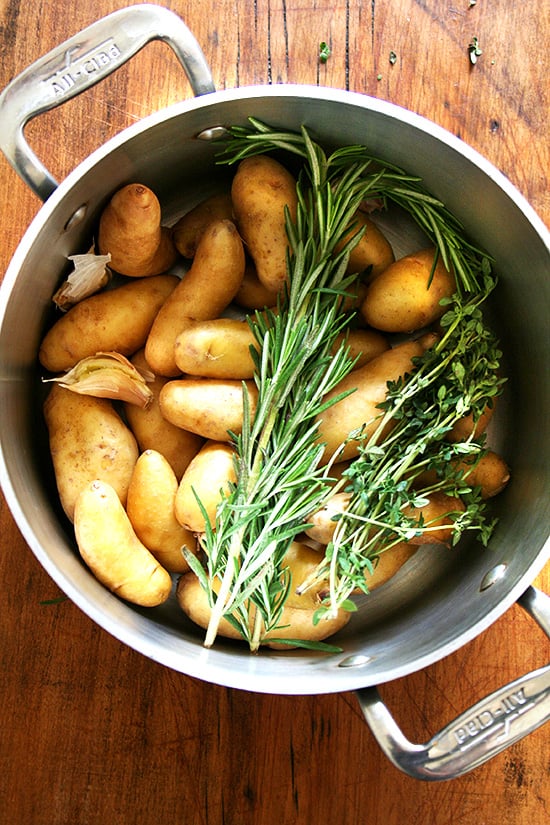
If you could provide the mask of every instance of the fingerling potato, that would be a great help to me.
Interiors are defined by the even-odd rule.
[[[296,218],[297,196],[295,179],[285,167],[274,159],[266,155],[258,155],[241,160],[232,183],[231,194],[238,227],[255,266],[258,278],[265,288],[276,294],[281,290],[287,279],[286,261],[288,246],[285,217],[285,207],[289,212],[292,220]]]
[[[421,355],[424,350],[422,342],[410,341],[383,352],[362,367],[351,372],[326,396],[326,401],[335,398],[342,392],[352,391],[350,395],[335,403],[318,416],[319,434],[319,441],[326,443],[322,463],[327,463],[338,450],[338,461],[344,461],[358,455],[358,442],[354,439],[346,442],[351,432],[363,428],[363,434],[372,435],[378,426],[382,413],[378,406],[386,397],[388,381],[395,381],[413,369],[413,357]]]
[[[365,568],[365,579],[369,592],[377,588],[388,582],[415,553],[419,549],[417,545],[404,542],[399,542],[391,547],[382,551],[379,556],[372,559],[374,568],[372,574]]]
[[[349,349],[350,358],[357,359],[353,369],[357,369],[389,349],[390,345],[385,337],[375,330],[363,329],[351,329],[346,333],[340,333],[335,340],[332,350],[334,354],[344,340],[345,340]]]
[[[315,580],[314,584],[303,591],[299,589],[309,577],[314,575],[322,559],[322,555],[303,542],[295,540],[291,543],[286,552],[282,564],[282,571],[288,575],[290,580],[290,587],[285,603],[285,608],[293,608],[311,610],[317,609],[328,592],[328,585],[326,579]]]
[[[82,490],[76,501],[74,526],[78,548],[83,559],[99,581],[115,594],[128,601],[141,606],[156,606],[166,601],[171,591],[171,577],[137,537],[118,495],[110,485],[100,480],[94,480]]]
[[[180,254],[186,258],[193,258],[196,252],[199,241],[206,228],[215,220],[233,220],[233,207],[230,192],[222,192],[211,196],[202,201],[179,219],[173,227],[172,232],[173,241]]]
[[[229,441],[228,431],[238,434],[242,431],[243,413],[243,384],[249,401],[251,418],[254,417],[258,395],[257,389],[253,381],[189,378],[185,377],[167,382],[160,392],[159,401],[162,413],[166,419],[177,426],[213,441]]]
[[[69,520],[73,522],[75,502],[81,490],[93,480],[99,479],[109,483],[125,505],[131,477],[138,455],[138,448],[134,436],[122,420],[109,400],[76,394],[55,384],[44,402],[44,414],[49,436],[50,449],[59,496],[63,509]]]
[[[98,248],[101,255],[111,254],[110,266],[117,272],[130,277],[144,277],[165,273],[177,260],[177,252],[168,229],[161,226],[161,208],[156,194],[146,186],[140,183],[131,183],[123,187],[115,193],[100,216],[98,235]]]
[[[171,466],[178,480],[181,478],[190,461],[196,454],[204,443],[204,439],[197,435],[174,425],[163,416],[159,403],[159,396],[162,389],[169,379],[159,376],[155,376],[153,381],[149,381],[147,385],[152,392],[153,400],[146,409],[142,409],[132,404],[124,404],[124,410],[127,421],[136,439],[141,453],[149,449],[154,449],[161,453]],[[143,350],[139,350],[131,359],[132,363],[140,370],[149,370]]]
[[[427,495],[428,503],[418,507],[407,506],[403,509],[403,513],[418,522],[422,519],[422,527],[420,535],[408,537],[407,542],[413,545],[434,544],[441,544],[450,545],[453,534],[454,515],[464,512],[465,508],[464,504],[459,497],[448,495],[444,492],[436,491]]]
[[[463,476],[468,486],[479,487],[482,499],[488,499],[500,493],[506,486],[510,479],[510,469],[502,457],[492,450],[489,450],[474,463],[466,458],[457,465],[463,472]]]
[[[292,607],[283,608],[279,627],[262,634],[260,644],[277,649],[289,649],[290,645],[276,643],[278,639],[321,641],[335,634],[347,624],[350,618],[350,613],[340,609],[335,617],[325,616],[315,626],[313,623],[314,609],[308,609]],[[179,605],[188,618],[201,628],[207,629],[212,610],[208,602],[208,598],[195,574],[190,572],[183,575],[178,582],[176,594]],[[222,618],[219,625],[219,636],[242,641],[242,635],[226,618]],[[251,605],[250,614],[250,627],[254,625],[255,609]]]
[[[446,433],[446,439],[454,443],[465,441],[473,437],[478,437],[484,434],[493,416],[495,409],[496,399],[493,399],[491,404],[486,406],[479,416],[475,416],[471,412],[456,421],[453,425],[450,431]]]
[[[444,298],[450,298],[456,290],[455,278],[445,267],[440,257],[437,258],[435,269],[432,273],[436,252],[433,247],[406,256],[392,263],[368,285],[365,297],[361,307],[361,312],[368,325],[381,331],[395,333],[408,333],[429,325],[444,314],[445,308],[440,302]]]
[[[56,321],[44,337],[39,350],[39,359],[42,366],[51,372],[60,372],[68,370],[85,357],[92,356],[99,352],[116,352],[129,357],[144,345],[154,320],[160,308],[179,282],[177,276],[161,275],[141,279],[93,295],[78,303]]]
[[[147,339],[145,350],[147,362],[156,374],[174,378],[180,372],[175,360],[175,344],[178,334],[194,320],[206,320],[219,317],[234,297],[242,281],[245,264],[243,244],[233,223],[226,220],[210,223],[202,235],[191,267],[163,305],[155,319]]]
[[[246,266],[242,282],[235,296],[235,303],[239,306],[246,310],[261,309],[268,307],[275,307],[277,300],[277,291],[267,288],[258,278],[255,267],[252,263],[248,262]]]
[[[395,259],[392,247],[380,229],[364,212],[358,211],[354,217],[349,231],[336,247],[335,251],[337,252],[360,231],[363,229],[363,235],[351,251],[347,268],[350,273],[356,272],[360,273],[370,268],[369,279],[375,278],[389,266]]]
[[[184,374],[209,378],[230,379],[250,379],[254,376],[255,366],[251,353],[251,347],[258,352],[260,348],[248,321],[231,318],[220,318],[212,320],[196,322],[181,332],[175,340],[175,358],[177,366]]]
[[[217,509],[222,498],[230,492],[231,486],[237,479],[235,463],[235,451],[229,444],[216,441],[208,441],[189,464],[180,482],[175,496],[174,509],[175,515],[179,523],[188,530],[197,533],[204,533],[206,528],[205,514],[209,524],[214,528]]]
[[[510,479],[510,470],[503,458],[491,449],[478,458],[474,456],[461,458],[457,457],[450,460],[455,471],[462,471],[464,480],[468,486],[480,488],[481,497],[485,500],[496,495],[504,489]],[[428,470],[421,474],[415,481],[415,485],[420,488],[437,483],[438,476],[435,470]]]
[[[196,542],[192,533],[181,526],[175,516],[174,507],[178,484],[176,477],[168,461],[157,450],[147,450],[139,456],[131,478],[127,496],[126,511],[135,532],[138,537],[165,569],[173,573],[181,573],[188,570],[189,566],[182,552],[184,546],[192,553],[195,549]]]

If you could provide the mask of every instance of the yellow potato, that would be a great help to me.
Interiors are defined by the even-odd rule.
[[[406,256],[389,265],[379,276],[368,285],[365,298],[361,307],[361,312],[367,324],[372,327],[386,332],[407,333],[427,326],[443,315],[445,309],[440,303],[441,299],[452,296],[456,288],[455,280],[452,274],[447,271],[439,257],[431,282],[430,275],[434,261],[435,251],[433,247]]]
[[[100,479],[110,484],[116,492],[122,503],[126,503],[127,492],[134,466],[138,457],[138,448],[134,437],[115,410],[111,401],[77,394],[54,384],[44,404],[44,413],[49,435],[49,442],[57,486],[62,506],[69,520],[73,521],[75,502],[81,490],[94,479]]]
[[[429,503],[419,508],[407,507],[403,509],[404,514],[418,521],[422,516],[424,530],[423,534],[408,539],[408,543],[415,545],[432,544],[440,544],[450,545],[453,533],[453,519],[447,514],[452,513],[461,513],[466,509],[460,498],[448,495],[442,492],[437,491],[428,495]]]
[[[322,545],[328,545],[332,539],[338,522],[335,518],[341,515],[346,510],[352,494],[345,492],[339,492],[330,496],[322,507],[311,515],[307,521],[312,525],[305,530],[306,535]]]
[[[181,573],[190,569],[182,553],[183,546],[193,553],[196,543],[192,533],[182,527],[175,517],[174,507],[178,484],[176,477],[169,463],[160,453],[154,450],[147,450],[138,457],[130,483],[127,496],[126,511],[136,535],[167,571],[174,573]]]
[[[216,441],[208,441],[190,463],[181,480],[176,493],[174,505],[175,516],[180,524],[187,529],[195,533],[205,533],[205,510],[210,525],[214,527],[217,508],[223,496],[229,493],[231,484],[236,482],[237,478],[234,461],[236,453],[229,444]],[[200,507],[196,497],[200,498]]]
[[[277,291],[268,289],[258,278],[254,265],[249,262],[246,266],[242,283],[237,292],[234,300],[236,304],[245,309],[263,309],[266,307],[275,307],[277,300]]]
[[[278,649],[283,647],[273,640],[279,639],[321,641],[341,630],[349,621],[350,613],[340,609],[335,618],[322,618],[317,625],[313,624],[314,609],[304,609],[293,607],[284,607],[280,622],[281,626],[263,634],[261,644]],[[207,628],[211,613],[207,596],[194,573],[190,572],[182,576],[179,580],[176,593],[178,602],[184,613],[196,624],[203,629]],[[231,639],[242,640],[242,636],[226,618],[222,618],[219,627],[219,635]],[[250,612],[250,627],[254,624],[255,610],[252,605]],[[291,645],[283,645],[285,649],[289,649]]]
[[[155,606],[167,600],[171,591],[171,577],[137,537],[117,494],[109,484],[95,479],[81,491],[75,506],[75,533],[79,551],[83,559],[99,581],[123,599],[142,606]]]
[[[172,229],[172,236],[175,245],[180,254],[187,258],[193,258],[196,252],[199,241],[207,226],[215,220],[220,220],[224,219],[233,220],[233,208],[230,192],[214,194],[198,204],[179,219]]]
[[[204,320],[217,318],[233,299],[242,281],[245,264],[243,244],[233,223],[226,220],[211,222],[202,235],[191,267],[159,311],[146,342],[145,356],[155,374],[171,377],[177,376],[179,372],[175,359],[175,344],[178,334],[193,320]]]
[[[485,499],[495,496],[503,490],[510,478],[510,471],[504,459],[493,451],[489,450],[478,458],[468,457],[451,459],[454,470],[462,470],[464,478],[468,486],[480,487],[481,497]],[[421,474],[415,481],[415,486],[422,487],[437,483],[438,476],[434,469]]]
[[[194,433],[189,432],[167,421],[162,414],[159,404],[159,397],[162,387],[167,383],[168,379],[156,375],[154,379],[147,384],[153,395],[152,403],[144,410],[133,404],[124,404],[124,410],[127,421],[137,441],[141,452],[150,449],[154,449],[161,453],[171,466],[178,480],[181,478],[190,461],[196,454],[204,443],[204,439]],[[140,370],[149,370],[144,354],[144,350],[140,350],[131,359],[133,364]]]
[[[62,372],[70,369],[79,361],[100,352],[116,352],[129,357],[144,345],[154,320],[161,306],[178,284],[176,276],[161,275],[137,280],[93,295],[77,304],[64,315],[60,317],[46,334],[40,346],[39,359],[43,367],[52,372]]]
[[[455,422],[450,431],[446,433],[446,439],[454,443],[468,440],[473,436],[480,436],[485,432],[492,418],[495,409],[496,399],[493,399],[491,406],[488,405],[474,423],[474,415],[471,412]]]
[[[354,390],[350,395],[329,407],[318,417],[319,429],[319,441],[326,443],[322,462],[327,462],[340,447],[352,431],[362,428],[365,434],[371,435],[379,425],[379,417],[382,413],[377,405],[385,399],[388,381],[395,381],[400,377],[411,371],[413,367],[412,358],[421,355],[424,350],[422,342],[410,341],[382,353],[359,369],[352,371],[326,397],[327,401],[348,390]],[[343,461],[356,456],[358,452],[358,441],[350,440],[338,454],[338,460]]]
[[[98,235],[98,252],[103,255],[110,253],[111,257],[110,266],[117,272],[130,277],[140,277],[156,275],[167,271],[177,260],[177,252],[168,229],[161,226],[161,207],[155,193],[145,185],[133,182],[116,192],[100,216]]]
[[[362,237],[351,252],[348,265],[348,273],[361,273],[371,267],[369,278],[375,278],[389,266],[395,259],[392,247],[378,226],[362,212],[358,211],[354,217],[350,231],[337,246],[335,251],[337,252],[359,231],[364,227],[364,232]]]
[[[207,439],[217,441],[229,441],[228,431],[238,434],[242,431],[243,409],[243,382],[235,380],[183,378],[168,381],[162,389],[159,398],[160,408],[165,418],[172,423]],[[252,419],[254,415],[258,396],[257,388],[251,380],[245,383],[250,405]]]
[[[389,349],[389,344],[386,338],[377,331],[366,329],[352,329],[345,333],[341,333],[336,339],[333,348],[334,353],[340,345],[342,341],[347,339],[351,359],[357,359],[354,369],[363,366],[377,356]]]
[[[280,291],[287,279],[286,260],[288,242],[285,226],[285,206],[294,221],[296,213],[297,199],[295,178],[279,162],[264,154],[247,158],[240,162],[232,184],[231,194],[238,227],[255,266],[258,279],[270,291],[276,293]]]
[[[369,592],[381,586],[391,579],[399,570],[414,554],[418,550],[418,546],[403,542],[401,542],[384,551],[377,557],[373,559],[374,569],[373,573],[365,572],[365,578]]]
[[[220,318],[212,320],[196,322],[178,335],[175,345],[175,358],[178,368],[185,374],[210,378],[233,379],[251,379],[254,375],[255,367],[250,350],[253,346],[258,352],[259,346],[247,321],[230,318]]]

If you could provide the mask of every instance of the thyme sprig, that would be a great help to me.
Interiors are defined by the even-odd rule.
[[[207,526],[202,541],[206,566],[189,553],[187,558],[208,596],[212,611],[204,645],[213,645],[222,617],[230,622],[255,651],[281,624],[284,605],[291,583],[283,562],[287,549],[331,491],[330,468],[320,467],[323,445],[319,444],[315,417],[327,407],[326,396],[354,366],[345,343],[333,354],[333,344],[348,321],[341,308],[351,279],[345,274],[348,258],[360,231],[336,254],[362,201],[378,200],[384,208],[393,203],[406,210],[432,240],[447,267],[455,273],[457,292],[442,322],[444,333],[439,344],[419,359],[410,378],[388,385],[388,396],[380,411],[379,435],[389,417],[395,421],[391,434],[380,444],[375,435],[366,442],[359,433],[350,435],[361,440],[360,458],[351,466],[344,481],[352,493],[352,502],[317,573],[330,576],[330,600],[318,613],[354,606],[348,597],[357,586],[366,591],[365,572],[372,571],[377,555],[405,537],[431,528],[402,515],[406,503],[419,505],[428,490],[415,490],[411,482],[424,467],[447,467],[451,452],[476,452],[482,445],[451,445],[443,435],[466,409],[477,409],[498,391],[498,383],[490,377],[499,354],[480,317],[480,307],[491,288],[489,258],[466,238],[460,222],[422,186],[420,179],[371,155],[364,146],[348,146],[327,154],[304,127],[297,133],[276,130],[252,118],[247,127],[233,127],[218,162],[233,164],[252,154],[280,151],[300,158],[296,220],[285,217],[290,250],[287,259],[288,284],[276,312],[266,311],[249,320],[260,351],[253,349],[259,402],[252,418],[244,386],[243,427],[239,435],[231,434],[236,453],[237,480],[218,508],[214,527]],[[485,524],[478,492],[469,489],[458,473],[451,485],[448,472],[440,486],[459,490],[469,499],[466,514],[455,514],[456,535],[473,528],[486,540],[491,528]]]
[[[475,531],[483,544],[487,544],[495,523],[487,517],[486,503],[481,500],[479,490],[469,485],[464,473],[452,459],[466,456],[475,463],[485,452],[484,438],[471,435],[464,441],[448,441],[447,435],[457,420],[470,413],[475,423],[501,392],[505,379],[498,374],[501,354],[496,338],[483,321],[482,306],[496,283],[487,275],[483,292],[463,302],[458,295],[444,301],[449,307],[440,322],[443,332],[441,338],[422,355],[414,359],[414,367],[410,375],[389,384],[376,429],[368,439],[360,440],[358,457],[343,475],[352,499],[336,528],[334,538],[316,574],[302,587],[303,591],[317,578],[330,580],[330,603],[321,608],[319,615],[327,611],[334,612],[357,589],[368,592],[368,578],[381,554],[399,543],[423,535],[428,543],[430,531],[438,528],[410,515],[410,507],[419,508],[426,504],[430,493],[441,490],[448,495],[453,547],[466,531]],[[466,509],[453,509],[451,496],[460,496]],[[418,484],[428,470],[435,470],[436,480]],[[391,421],[393,429],[381,439]]]

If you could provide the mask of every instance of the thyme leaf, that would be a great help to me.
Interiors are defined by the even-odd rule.
[[[326,63],[331,55],[331,50],[328,44],[323,40],[319,45],[319,61],[322,63]]]
[[[474,65],[477,63],[477,59],[483,54],[482,50],[479,45],[478,38],[474,36],[471,41],[468,47],[469,57],[471,64]]]

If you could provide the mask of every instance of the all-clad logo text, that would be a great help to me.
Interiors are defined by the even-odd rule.
[[[75,87],[81,81],[88,79],[93,75],[110,66],[120,58],[121,52],[112,38],[108,39],[89,50],[84,54],[79,54],[82,47],[78,46],[68,49],[65,53],[64,65],[58,69],[55,73],[47,78],[45,82],[51,85],[52,90],[56,96],[62,96]]]
[[[487,708],[471,718],[453,731],[456,740],[459,745],[463,745],[477,737],[483,732],[494,726],[502,726],[504,730],[502,736],[507,738],[510,724],[514,718],[523,713],[531,706],[526,696],[523,688],[522,688],[502,698],[499,704],[491,708]]]

